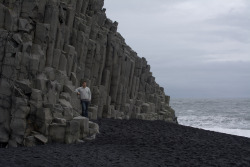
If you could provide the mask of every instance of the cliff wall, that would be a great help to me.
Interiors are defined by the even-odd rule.
[[[0,143],[6,143],[10,146],[26,145],[30,146],[39,141],[43,143],[54,142],[72,143],[91,135],[98,133],[98,125],[92,122],[87,118],[80,116],[81,111],[80,100],[74,90],[81,85],[82,80],[86,80],[92,92],[92,101],[89,110],[89,117],[94,120],[99,118],[162,120],[176,122],[175,114],[169,105],[170,97],[165,95],[164,89],[156,83],[145,58],[141,58],[126,44],[124,39],[117,31],[118,23],[112,21],[106,17],[103,0],[0,0]]]

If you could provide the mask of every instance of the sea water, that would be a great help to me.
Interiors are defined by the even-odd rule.
[[[182,125],[194,127],[203,129],[230,134],[241,136],[248,137],[250,138],[250,99],[171,99],[170,105],[175,111],[178,118],[178,123]]]

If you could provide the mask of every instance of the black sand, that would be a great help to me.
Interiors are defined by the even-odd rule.
[[[168,123],[160,121],[154,121],[154,122],[138,120],[110,120],[104,119],[98,121],[101,134],[98,135],[96,140],[78,144],[65,145],[61,144],[53,144],[28,148],[20,148],[0,149],[0,166],[109,166],[137,166],[141,167],[158,166],[208,166],[230,166],[234,167],[239,166],[246,167],[250,166],[250,139],[236,136],[202,130]]]

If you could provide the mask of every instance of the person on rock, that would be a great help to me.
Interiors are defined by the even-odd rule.
[[[82,108],[82,116],[87,117],[88,117],[88,106],[91,100],[91,92],[89,87],[87,87],[87,82],[85,81],[83,81],[82,86],[76,89],[75,91],[76,91],[78,95],[80,95],[81,102]]]

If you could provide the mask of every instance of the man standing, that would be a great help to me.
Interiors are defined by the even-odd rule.
[[[82,86],[76,89],[75,91],[76,91],[79,96],[80,94],[82,109],[82,114],[84,117],[88,117],[88,107],[89,103],[91,100],[91,92],[89,88],[88,89],[86,81],[83,81]]]

